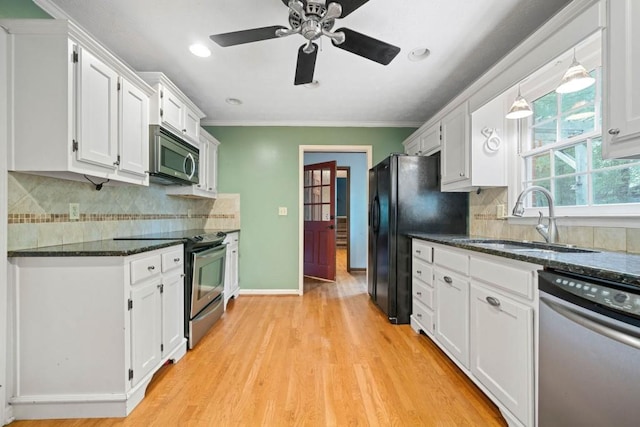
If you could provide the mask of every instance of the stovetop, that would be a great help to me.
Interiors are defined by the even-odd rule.
[[[226,236],[224,232],[212,230],[200,229],[191,229],[189,230],[185,230],[166,232],[152,233],[148,234],[114,238],[114,240],[185,240],[191,242],[215,242],[224,240]]]

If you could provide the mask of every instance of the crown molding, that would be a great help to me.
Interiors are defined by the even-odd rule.
[[[424,122],[387,122],[365,121],[360,122],[326,121],[262,121],[240,120],[233,121],[217,120],[201,120],[201,126],[258,127],[262,126],[267,127],[344,127],[367,128],[379,128],[383,127],[400,128],[419,128]]]

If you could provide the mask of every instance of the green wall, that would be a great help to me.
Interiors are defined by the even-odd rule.
[[[278,289],[289,290],[298,288],[298,224],[299,145],[371,145],[373,149],[373,163],[375,164],[393,152],[403,152],[402,141],[416,129],[412,128],[342,128],[308,127],[205,127],[209,132],[221,142],[219,150],[218,188],[221,193],[239,193],[241,198],[241,249],[240,272],[241,289]],[[278,216],[278,207],[288,207],[288,216]]]
[[[50,16],[36,5],[32,0],[0,0],[0,19],[33,19],[50,18]]]

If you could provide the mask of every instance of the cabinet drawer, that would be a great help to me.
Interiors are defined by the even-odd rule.
[[[182,249],[178,249],[162,254],[162,273],[166,272],[176,268],[180,268],[181,270],[184,263],[184,253]]]
[[[424,330],[430,333],[434,332],[433,324],[434,326],[434,316],[432,311],[414,299],[413,302],[413,316],[418,323],[422,326]]]
[[[432,282],[433,272],[432,266],[426,263],[415,258],[413,258],[412,263],[413,276],[421,281],[427,285],[432,286]]]
[[[525,297],[529,299],[533,299],[534,287],[534,275],[533,271],[537,268],[527,264],[510,265],[509,260],[497,262],[488,259],[472,257],[470,264],[470,275],[475,278],[481,280],[505,291],[517,295]]]
[[[469,255],[463,252],[439,248],[434,249],[434,260],[436,264],[461,273],[464,275],[469,275]]]
[[[131,283],[133,284],[150,277],[160,274],[161,270],[161,257],[159,253],[158,255],[150,256],[142,259],[136,260],[131,262]]]
[[[431,288],[422,284],[418,281],[414,280],[413,283],[413,287],[412,292],[414,300],[418,300],[429,308],[433,309],[433,298],[434,290]]]
[[[418,240],[413,238],[412,243],[412,251],[413,257],[418,258],[428,263],[432,263],[433,259],[433,247],[427,244],[423,241]]]

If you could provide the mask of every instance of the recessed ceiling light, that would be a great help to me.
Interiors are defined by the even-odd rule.
[[[211,51],[205,46],[201,44],[192,44],[189,48],[190,52],[196,56],[206,58],[204,57],[208,57],[211,55]]]
[[[418,61],[426,59],[430,54],[430,50],[426,48],[416,48],[411,51],[408,55],[409,60],[414,61]]]
[[[315,80],[312,81],[312,82],[305,84],[304,85],[305,88],[311,89],[315,89],[319,87],[319,81]]]
[[[228,104],[233,105],[241,105],[242,103],[243,102],[239,99],[235,98],[228,98],[224,101]]]

